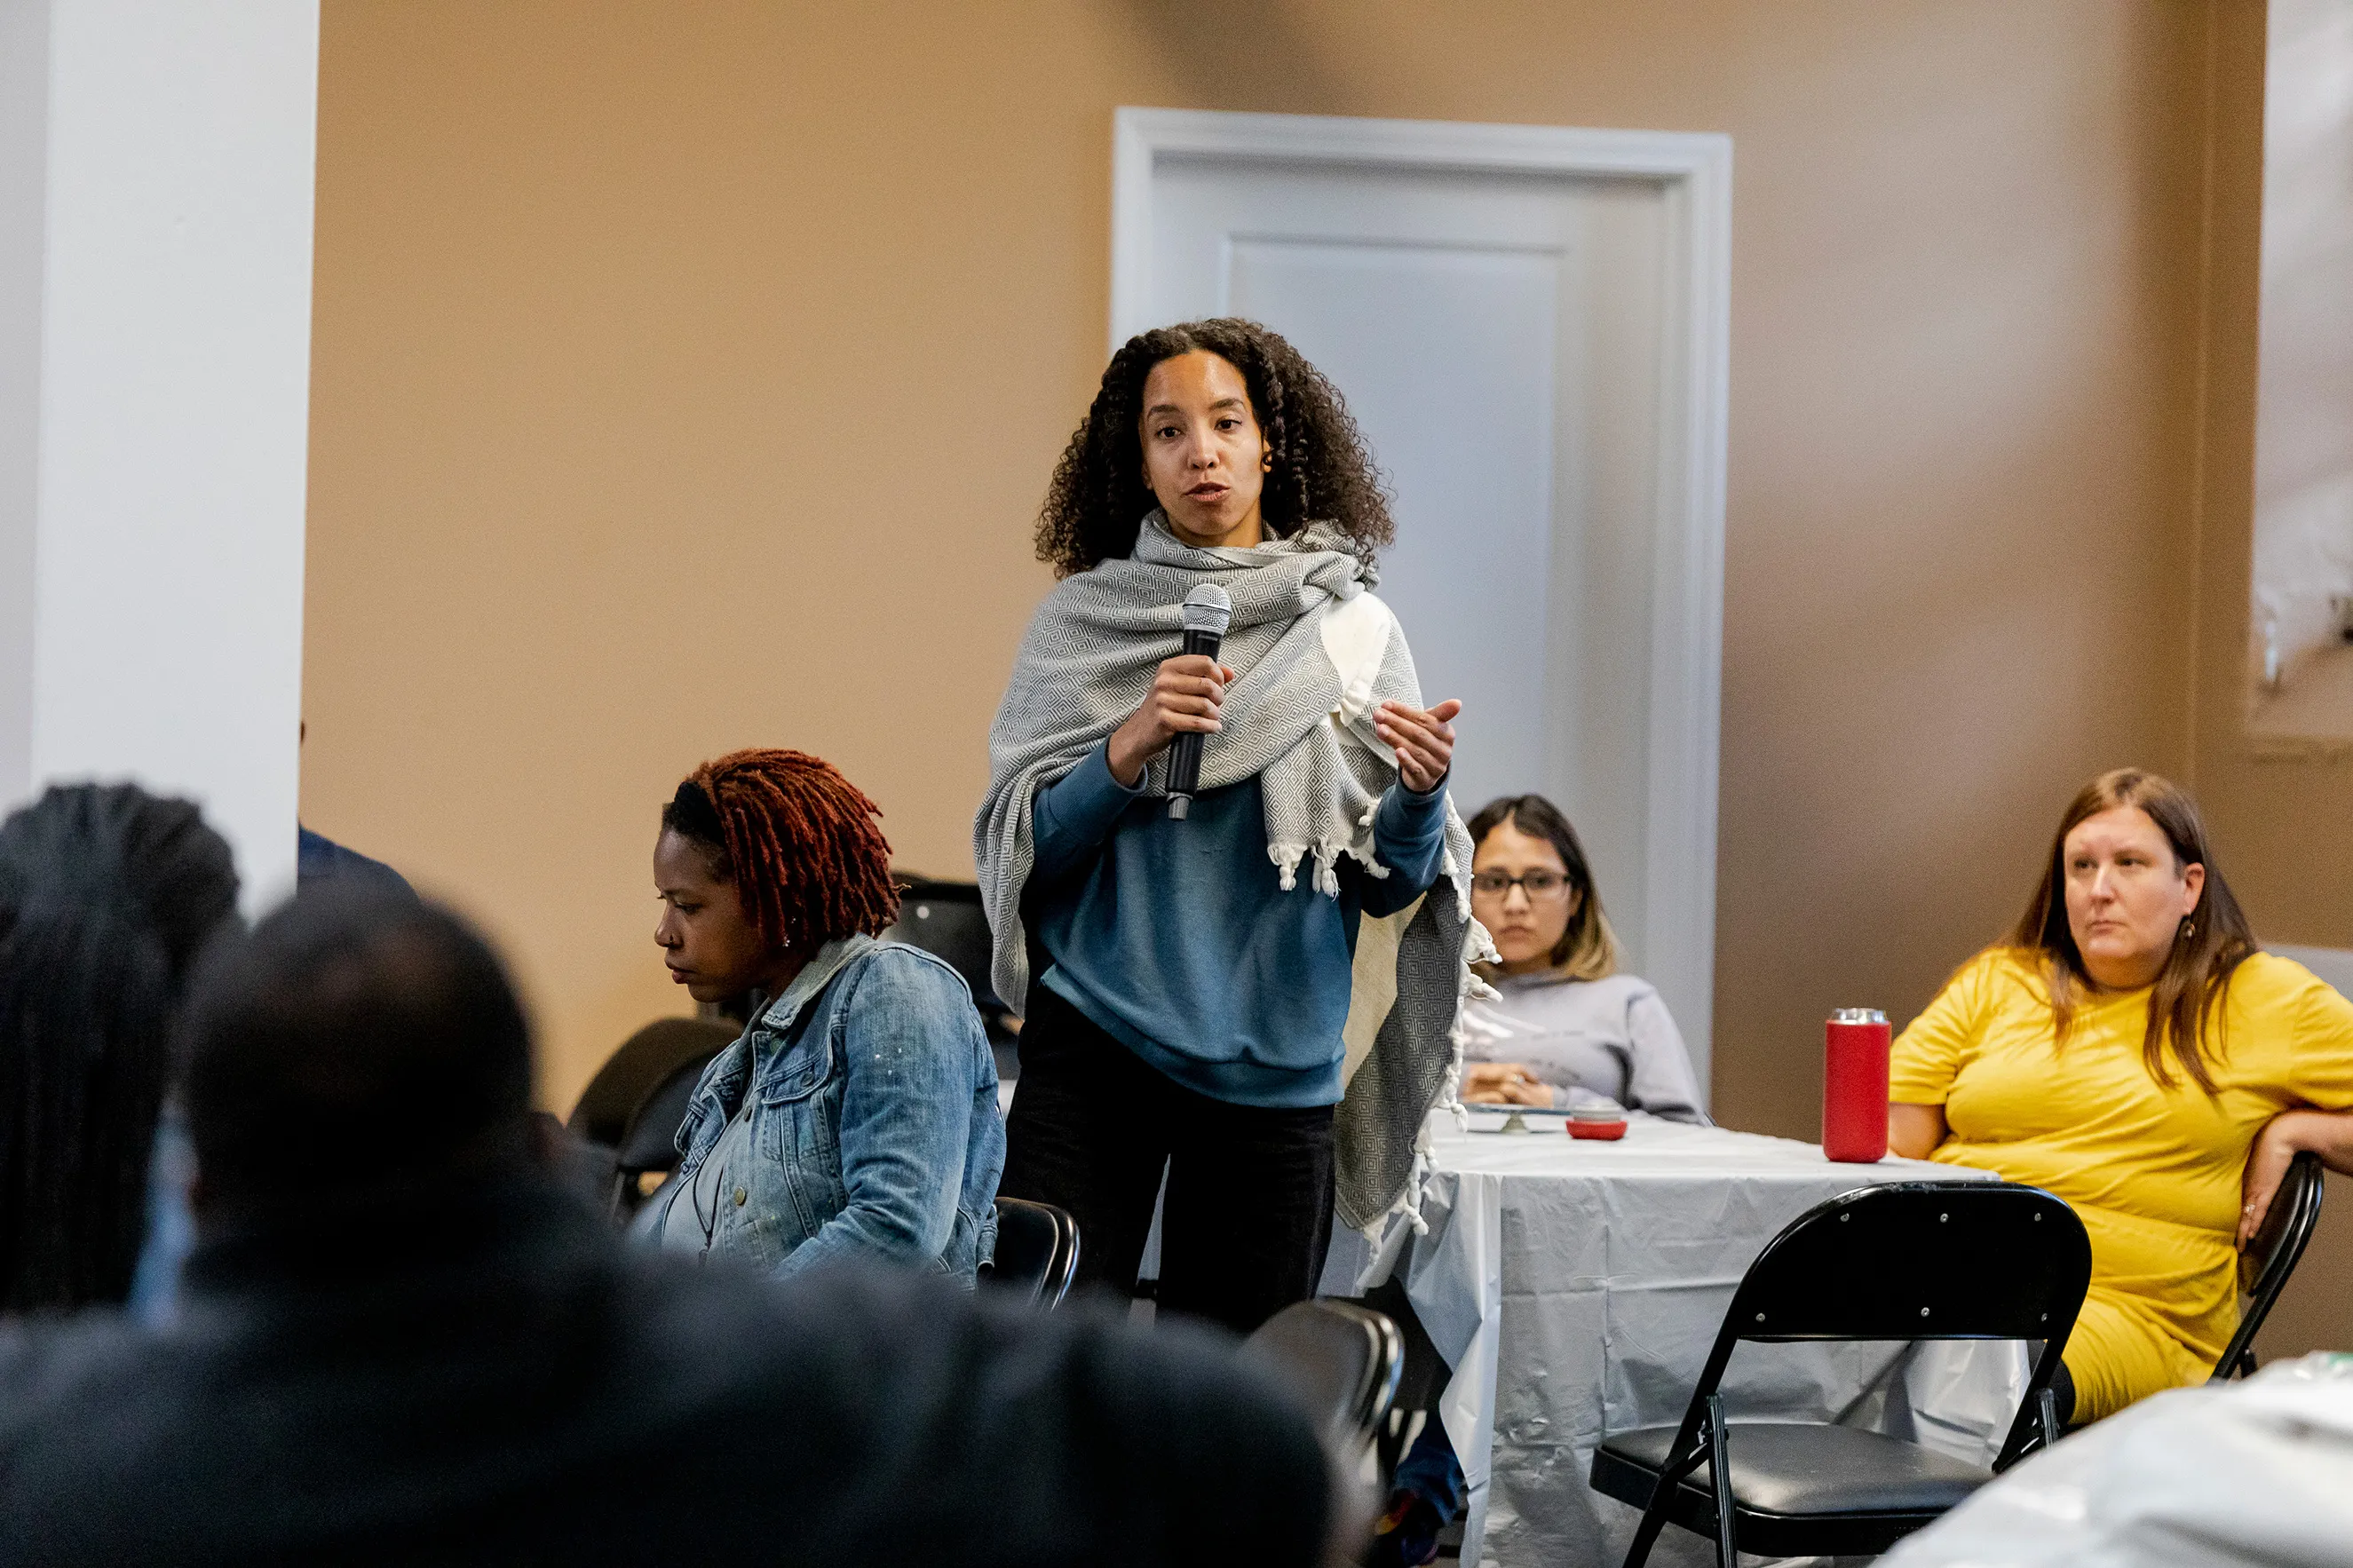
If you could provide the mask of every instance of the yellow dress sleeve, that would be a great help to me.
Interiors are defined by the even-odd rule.
[[[1955,973],[1926,1008],[1897,1037],[1891,1047],[1890,1099],[1893,1102],[1943,1106],[1963,1063],[1981,1038],[1991,990],[1991,973],[1998,957],[1989,952],[1978,956]]]

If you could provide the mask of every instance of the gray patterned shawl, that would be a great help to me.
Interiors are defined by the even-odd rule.
[[[1349,855],[1372,877],[1388,874],[1374,858],[1372,824],[1380,796],[1396,776],[1394,755],[1374,732],[1371,712],[1384,700],[1422,706],[1406,640],[1340,530],[1322,522],[1252,549],[1192,548],[1176,539],[1157,510],[1145,521],[1132,558],[1108,561],[1060,582],[1035,613],[990,736],[992,779],[975,826],[979,882],[995,939],[993,979],[998,996],[1020,1009],[1030,980],[1020,897],[1033,863],[1033,795],[1070,771],[1137,709],[1181,637],[1180,603],[1196,584],[1212,579],[1229,593],[1234,614],[1219,657],[1238,673],[1224,703],[1225,727],[1206,740],[1199,784],[1208,789],[1261,776],[1271,868],[1281,889],[1302,896],[1337,896],[1337,859]],[[1424,1117],[1435,1103],[1455,1100],[1459,1072],[1458,1010],[1464,994],[1484,989],[1468,965],[1493,953],[1468,905],[1472,845],[1450,800],[1440,883],[1403,911],[1361,921],[1346,1036],[1348,1086],[1336,1117],[1336,1209],[1345,1224],[1366,1228],[1402,1208],[1418,1225]],[[1165,753],[1146,772],[1150,793],[1165,794]],[[1310,889],[1297,887],[1302,862],[1311,863]]]

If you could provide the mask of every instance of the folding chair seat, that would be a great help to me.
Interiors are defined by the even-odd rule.
[[[1819,1424],[1735,1422],[1728,1425],[1731,1477],[1741,1550],[1779,1556],[1813,1554],[1858,1555],[1877,1552],[1940,1516],[1991,1478],[1990,1470],[1877,1432]],[[1647,1496],[1666,1465],[1677,1428],[1658,1426],[1610,1440],[1595,1457],[1594,1484],[1608,1496]],[[1705,1458],[1682,1480],[1671,1518],[1706,1521],[1712,1531],[1715,1502],[1712,1468]]]
[[[1820,1204],[1781,1231],[1752,1264],[1737,1290],[1681,1423],[1612,1435],[1597,1448],[1590,1478],[1596,1490],[1644,1510],[1625,1568],[1640,1568],[1666,1523],[1714,1536],[1720,1564],[1736,1568],[1740,1550],[1780,1555],[1860,1555],[1880,1552],[1946,1511],[2024,1453],[2034,1439],[2057,1439],[2050,1384],[2089,1283],[2091,1247],[2081,1223],[2063,1201],[2036,1188],[1976,1182],[1900,1184],[1865,1188]],[[2042,1342],[2025,1399],[1990,1469],[1883,1434],[1819,1423],[1727,1421],[1720,1384],[1738,1343],[1997,1338]]]

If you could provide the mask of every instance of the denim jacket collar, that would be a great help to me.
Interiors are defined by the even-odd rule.
[[[780,1035],[789,1030],[809,1001],[850,961],[876,944],[876,939],[862,932],[856,932],[824,942],[779,995],[765,1001],[754,1014],[749,1034]]]
[[[742,1036],[714,1059],[692,1098],[674,1145],[690,1163],[713,1142],[742,1104],[760,1061],[761,1050],[787,1036],[799,1016],[844,966],[878,944],[872,936],[855,932],[824,942],[778,996],[760,1002]]]

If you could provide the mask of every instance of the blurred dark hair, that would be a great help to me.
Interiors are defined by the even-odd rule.
[[[2181,923],[2150,994],[2142,1052],[2145,1068],[2158,1085],[2169,1090],[2175,1083],[2167,1054],[2209,1095],[2219,1092],[2210,1064],[2222,1059],[2226,1046],[2223,1006],[2235,968],[2259,950],[2249,923],[2213,860],[2196,803],[2185,789],[2157,774],[2126,767],[2104,773],[2084,785],[2063,814],[2036,890],[2007,944],[2040,960],[2048,982],[2057,1038],[2063,1045],[2073,1021],[2076,988],[2094,988],[2069,921],[2065,900],[2067,837],[2082,821],[2114,808],[2138,808],[2165,835],[2179,871],[2195,863],[2205,869],[2200,900]]]
[[[227,1208],[310,1207],[364,1190],[392,1189],[477,1172],[528,1148],[533,1050],[522,1005],[496,954],[465,921],[440,907],[364,884],[334,881],[301,891],[238,942],[225,942],[198,973],[184,1025],[186,1112],[207,1197]]]
[[[149,1159],[168,1073],[174,1022],[191,967],[207,942],[235,921],[237,881],[229,847],[189,801],[154,797],[134,784],[55,786],[0,824],[0,1311],[64,1310],[126,1297],[144,1236]]]
[[[1281,335],[1260,323],[1239,318],[1216,318],[1159,328],[1134,336],[1115,353],[1103,374],[1096,396],[1058,464],[1036,528],[1036,552],[1062,577],[1132,553],[1145,518],[1159,504],[1146,479],[1140,426],[1145,384],[1156,364],[1192,352],[1207,352],[1228,361],[1240,374],[1271,459],[1260,504],[1268,532],[1285,538],[1309,521],[1329,521],[1342,529],[1368,569],[1395,535],[1387,493],[1358,426],[1337,389]]]
[[[1566,816],[1544,796],[1532,794],[1498,799],[1486,805],[1466,826],[1475,851],[1494,829],[1507,823],[1523,834],[1548,841],[1558,854],[1577,902],[1562,936],[1549,953],[1550,963],[1570,980],[1598,980],[1615,973],[1623,956],[1603,909],[1580,841]]]

